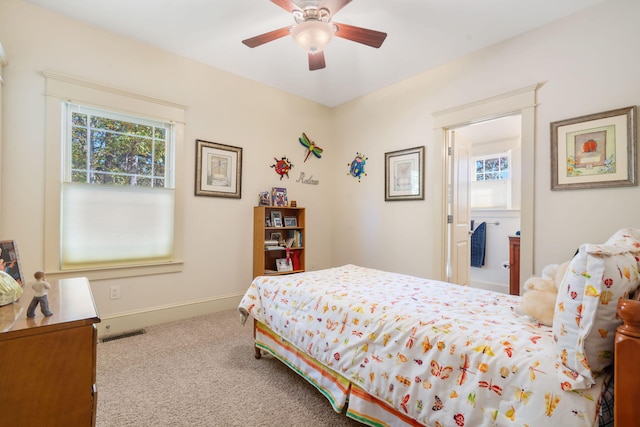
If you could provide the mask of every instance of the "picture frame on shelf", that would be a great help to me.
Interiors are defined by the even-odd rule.
[[[0,242],[0,268],[12,277],[16,282],[22,286],[24,286],[24,278],[17,247],[15,240],[5,240]]]
[[[279,232],[271,232],[270,235],[270,240],[278,241],[279,243],[283,241],[282,234]]]
[[[282,213],[279,211],[272,211],[271,214],[271,219],[272,227],[282,227],[283,223],[282,222]]]
[[[271,194],[271,206],[288,206],[287,192],[287,188],[277,187],[272,187]]]
[[[242,159],[242,148],[233,146],[215,143],[197,139],[196,144],[195,192],[195,196],[203,196],[233,198],[241,199]]]
[[[288,258],[278,258],[280,259],[276,259],[276,267],[278,272],[288,272],[293,271],[292,259]]]
[[[271,196],[269,192],[267,191],[263,191],[259,193],[259,206],[271,206]]]
[[[271,219],[269,217],[265,217],[265,227],[271,227]]]
[[[294,216],[285,216],[284,219],[284,226],[287,227],[297,227],[297,218]]]
[[[632,106],[550,123],[551,139],[551,190],[602,188],[637,185],[636,140],[636,106]]]
[[[416,200],[424,200],[424,182],[425,146],[411,148],[385,153],[385,201]]]

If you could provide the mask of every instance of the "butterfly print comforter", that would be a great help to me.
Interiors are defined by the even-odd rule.
[[[597,426],[599,402],[606,378],[601,377],[590,390],[565,391],[557,373],[557,358],[551,329],[513,313],[519,297],[351,265],[336,268],[281,276],[260,276],[253,280],[240,305],[241,312],[250,314],[306,354],[345,377],[365,391],[424,425],[444,427],[511,426]]]

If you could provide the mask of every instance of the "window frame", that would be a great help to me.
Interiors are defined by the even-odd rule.
[[[182,271],[183,261],[184,186],[181,167],[184,163],[184,127],[186,106],[107,86],[86,81],[69,76],[46,71],[41,73],[45,76],[46,115],[45,132],[46,158],[44,267],[48,276],[53,279],[82,275],[94,280],[167,273]],[[61,139],[67,122],[62,118],[65,101],[107,111],[139,117],[147,117],[153,120],[171,122],[174,126],[174,163],[175,167],[174,236],[173,256],[171,260],[156,262],[143,262],[139,264],[111,265],[61,270],[61,248],[60,244],[61,204],[60,197],[64,175],[63,162],[65,147]]]
[[[87,156],[91,156],[91,132],[92,128],[90,124],[91,117],[97,117],[117,121],[126,121],[145,126],[165,129],[167,137],[162,141],[165,145],[163,160],[165,164],[164,171],[162,176],[155,173],[155,145],[158,138],[154,136],[148,137],[140,137],[140,139],[150,139],[152,160],[151,165],[151,173],[147,175],[135,174],[138,179],[148,179],[151,183],[150,188],[157,187],[154,183],[157,179],[162,179],[164,183],[163,188],[175,188],[175,161],[174,151],[175,141],[173,137],[174,125],[167,121],[153,120],[135,115],[118,113],[100,108],[91,107],[68,101],[63,106],[63,115],[65,122],[63,129],[64,134],[63,141],[63,181],[69,183],[80,183],[80,181],[74,181],[73,176],[74,172],[80,172],[85,173],[88,180],[92,173],[119,176],[124,176],[130,174],[113,172],[98,172],[93,170],[90,165],[90,158],[85,158],[85,164],[82,170],[73,167],[73,128],[82,128],[86,130],[87,145]],[[74,125],[72,118],[73,114],[86,115],[88,122],[86,126]],[[83,181],[87,184],[96,185],[102,184]],[[101,130],[105,133],[110,131]],[[114,184],[120,186],[122,184]]]

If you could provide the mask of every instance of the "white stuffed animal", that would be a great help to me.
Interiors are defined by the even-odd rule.
[[[523,285],[525,292],[522,296],[520,304],[516,309],[516,313],[522,315],[528,315],[540,323],[548,326],[552,326],[558,289],[566,272],[569,261],[559,265],[555,264],[549,265],[544,268],[541,277],[531,277]]]

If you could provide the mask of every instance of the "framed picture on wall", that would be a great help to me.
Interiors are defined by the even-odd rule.
[[[610,111],[553,122],[551,124],[551,189],[555,190],[633,186],[637,185],[636,142],[636,106],[631,106]]]
[[[412,148],[391,152],[385,153],[385,201],[414,200],[424,200],[424,160],[425,146]]]
[[[242,148],[200,140],[196,140],[196,161],[195,184],[195,196],[204,196],[234,198],[241,198],[242,158]]]

